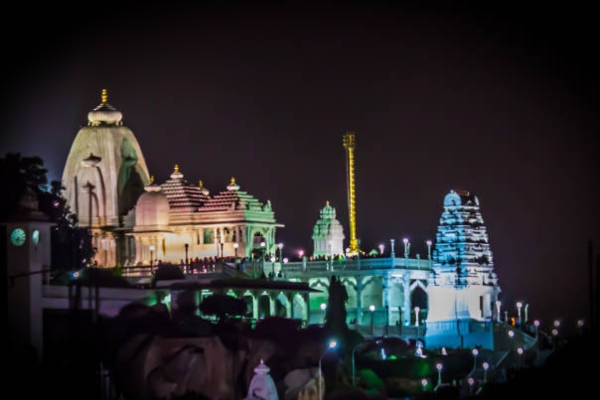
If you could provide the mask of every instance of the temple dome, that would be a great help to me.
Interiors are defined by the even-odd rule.
[[[107,102],[108,97],[106,89],[102,89],[102,100],[101,104],[88,113],[88,125],[92,126],[107,125],[122,125],[122,113],[114,108],[112,105]]]
[[[156,226],[165,226],[169,224],[169,216],[170,206],[166,195],[162,191],[161,186],[152,183],[144,189],[147,191],[140,196],[136,204],[135,212],[136,220],[136,225],[141,226],[147,226],[151,225]]]

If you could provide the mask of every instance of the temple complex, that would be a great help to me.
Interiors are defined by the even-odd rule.
[[[144,276],[144,266],[150,271],[158,261],[181,265],[186,273],[186,281],[220,279],[240,272],[250,278],[267,276],[272,283],[304,283],[309,290],[280,290],[276,284],[266,289],[231,289],[226,293],[247,299],[252,318],[279,315],[301,319],[304,324],[323,323],[330,279],[334,274],[348,292],[347,322],[366,334],[399,334],[426,338],[429,345],[465,345],[475,343],[492,346],[491,328],[485,324],[498,316],[499,308],[495,307],[500,292],[487,233],[481,214],[478,197],[467,191],[451,190],[445,197],[435,242],[427,241],[427,257],[410,254],[410,240],[403,239],[403,251],[396,256],[395,239],[390,239],[389,254],[367,255],[359,249],[355,225],[350,227],[350,238],[346,239],[343,227],[336,217],[336,210],[327,201],[313,228],[313,252],[293,261],[282,257],[282,245],[277,243],[276,232],[285,226],[277,221],[270,201],[262,201],[243,190],[234,177],[223,190],[211,193],[200,180],[189,181],[176,164],[167,182],[157,183],[149,173],[139,144],[132,131],[123,125],[121,112],[108,103],[108,94],[103,90],[100,104],[88,114],[88,124],[77,133],[64,168],[63,179],[67,203],[79,217],[79,226],[90,227],[97,252],[94,263],[100,267],[121,267],[132,272],[131,279]],[[344,136],[344,146],[348,152],[349,197],[351,220],[355,224],[354,185],[354,159],[355,139],[353,133]],[[208,272],[191,268],[194,260],[219,260],[217,269]],[[210,289],[204,289],[200,297],[211,293]]]

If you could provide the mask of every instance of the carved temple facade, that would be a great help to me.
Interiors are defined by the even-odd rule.
[[[233,296],[246,298],[254,318],[277,315],[300,319],[306,324],[323,322],[330,276],[336,275],[345,286],[349,297],[347,307],[349,324],[374,327],[427,327],[427,338],[433,343],[446,343],[448,333],[464,342],[473,328],[472,322],[491,321],[499,311],[495,306],[500,291],[487,235],[476,196],[468,192],[451,191],[445,198],[435,243],[428,242],[428,258],[410,257],[410,243],[405,242],[402,256],[396,257],[394,239],[390,244],[389,256],[368,257],[360,256],[345,257],[343,227],[336,218],[336,211],[329,203],[321,210],[313,231],[313,254],[303,256],[300,262],[283,259],[276,238],[277,229],[285,226],[277,222],[270,201],[262,202],[243,190],[233,177],[223,191],[211,194],[201,181],[190,183],[176,164],[167,182],[156,183],[149,173],[139,143],[131,130],[123,125],[121,112],[108,103],[107,93],[103,90],[100,104],[88,114],[88,124],[77,133],[64,168],[63,180],[68,205],[79,216],[80,226],[91,228],[97,252],[95,262],[100,267],[120,266],[133,271],[135,267],[152,266],[158,261],[180,264],[187,268],[196,259],[236,260],[205,271],[188,268],[186,280],[215,279],[241,272],[251,276],[264,275],[275,281],[305,283],[310,290],[305,292],[228,290]],[[138,268],[129,279],[144,279]]]

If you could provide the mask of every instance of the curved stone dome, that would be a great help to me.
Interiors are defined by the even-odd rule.
[[[169,212],[170,208],[168,200],[166,196],[162,191],[160,186],[152,184],[146,187],[146,192],[141,195],[136,203],[135,212],[136,225],[141,226],[147,226],[151,225],[156,226],[165,226],[169,224]]]
[[[88,113],[88,125],[94,126],[105,125],[122,125],[122,113],[114,108],[113,106],[108,103],[108,97],[106,89],[102,89],[102,100],[101,104]]]

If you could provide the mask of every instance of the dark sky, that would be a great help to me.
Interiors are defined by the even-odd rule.
[[[92,8],[61,9],[53,4],[32,16],[23,6],[13,16],[16,24],[3,27],[4,49],[4,120],[0,151],[44,158],[51,179],[59,179],[72,141],[90,110],[100,103],[100,89],[109,90],[109,102],[123,113],[124,124],[134,132],[142,148],[150,173],[163,183],[177,163],[189,181],[203,180],[213,194],[224,189],[233,175],[243,190],[273,204],[277,220],[287,226],[276,234],[287,252],[311,248],[312,227],[327,199],[335,207],[349,237],[343,135],[348,129],[356,132],[357,233],[366,250],[395,237],[399,253],[403,236],[412,239],[414,251],[425,255],[424,241],[435,237],[444,197],[450,189],[463,189],[477,193],[490,238],[504,303],[513,306],[517,299],[530,304],[530,318],[562,318],[571,325],[576,317],[589,317],[588,240],[593,239],[595,255],[600,247],[600,216],[598,112],[598,30],[590,8],[524,8],[522,3],[503,3],[500,9],[484,9],[456,1],[453,6],[360,6],[223,6],[224,2],[194,8],[174,2],[148,3],[142,7],[113,3],[95,3]]]

